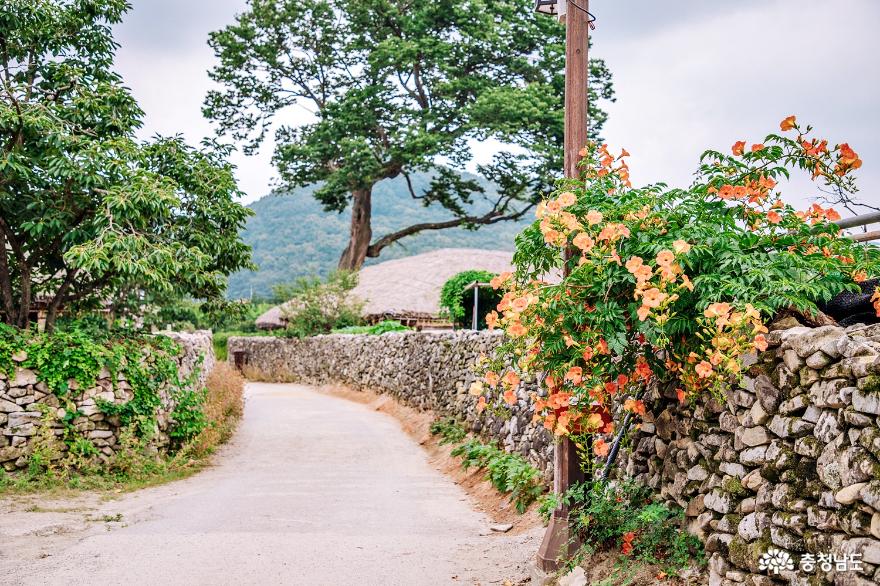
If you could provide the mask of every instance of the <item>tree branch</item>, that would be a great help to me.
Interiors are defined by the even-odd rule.
[[[404,177],[410,194],[412,198],[416,200],[423,199],[425,195],[419,196],[416,195],[412,184],[411,179],[409,174],[403,171],[400,171]]]
[[[418,93],[419,99],[417,100],[420,106],[423,110],[427,110],[430,104],[425,92],[421,77],[421,62],[422,56],[420,52],[419,54],[413,68],[413,73],[416,90]]]
[[[45,326],[46,333],[52,333],[54,329],[57,313],[66,295],[67,291],[73,283],[74,279],[79,270],[77,267],[73,269],[67,269],[65,277],[61,284],[55,292],[54,296],[48,305]]]
[[[536,204],[531,203],[522,209],[509,214],[494,209],[481,216],[468,216],[437,222],[430,222],[415,224],[382,237],[370,245],[367,250],[366,256],[372,258],[378,257],[383,249],[389,245],[405,237],[429,230],[438,230],[455,227],[467,224],[488,225],[503,221],[516,220],[520,218]]]

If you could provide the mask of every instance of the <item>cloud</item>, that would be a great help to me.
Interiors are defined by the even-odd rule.
[[[601,25],[594,34],[594,53],[606,59],[614,75],[618,101],[609,107],[610,116],[604,134],[610,144],[625,146],[632,154],[633,179],[637,184],[662,180],[677,186],[687,186],[703,149],[727,150],[738,139],[760,142],[766,133],[778,130],[778,121],[791,113],[810,123],[832,143],[849,141],[866,163],[860,174],[861,198],[867,202],[880,202],[880,140],[875,102],[880,84],[880,69],[867,65],[871,56],[880,53],[880,43],[874,29],[880,18],[880,4],[871,0],[842,0],[833,4],[816,0],[778,0],[742,3],[736,11],[700,11],[694,18],[684,13],[680,19],[645,31],[636,38],[621,33],[630,23],[604,16],[601,3],[593,3]],[[816,194],[813,186],[801,182],[791,185],[798,191],[787,194],[788,201],[801,206]],[[668,11],[677,11],[677,2],[664,3]]]
[[[614,75],[618,102],[609,106],[610,117],[603,135],[612,145],[625,146],[633,155],[631,162],[635,184],[662,180],[677,186],[688,185],[704,148],[728,149],[736,139],[758,141],[785,116],[795,113],[833,143],[848,141],[866,162],[860,173],[861,199],[880,204],[880,122],[875,104],[880,86],[880,69],[870,61],[880,52],[880,37],[873,31],[880,20],[880,3],[875,0],[746,0],[730,2],[632,0],[620,2],[596,1],[590,4],[599,26],[594,34],[594,54],[606,59]],[[191,143],[214,133],[200,113],[203,99],[211,84],[206,72],[215,61],[207,42],[208,33],[232,23],[235,15],[246,9],[246,0],[134,0],[134,9],[114,31],[120,46],[116,65],[147,114],[142,135],[183,133]],[[275,172],[271,164],[272,145],[266,145],[257,157],[234,156],[239,181],[250,202],[269,192]],[[800,206],[816,193],[809,183],[796,183],[787,198]],[[487,161],[500,145],[474,146],[477,159]]]
[[[215,63],[213,52],[207,45],[208,34],[233,22],[234,16],[246,8],[245,0],[136,0],[124,21],[114,28],[115,38],[120,45],[114,64],[145,112],[144,125],[138,134],[144,139],[156,134],[167,135],[183,134],[190,144],[196,144],[204,138],[214,136],[214,130],[210,122],[201,115],[201,108],[207,91],[215,86],[206,73]],[[240,187],[247,195],[245,201],[253,201],[269,192],[277,174],[271,162],[272,147],[270,143],[256,156],[248,157],[239,152],[232,155],[232,163],[237,166],[236,177]]]

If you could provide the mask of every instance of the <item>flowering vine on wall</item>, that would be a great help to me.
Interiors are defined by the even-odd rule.
[[[730,154],[708,151],[703,154],[695,183],[689,189],[671,189],[662,183],[634,189],[630,181],[626,150],[613,154],[606,145],[591,143],[582,150],[581,179],[561,181],[559,190],[537,207],[537,220],[518,237],[514,273],[501,274],[491,284],[505,292],[502,300],[487,320],[489,327],[503,327],[507,339],[497,354],[482,361],[484,377],[470,388],[479,409],[499,409],[518,400],[514,391],[523,379],[539,377],[543,392],[533,397],[536,419],[558,436],[594,436],[591,446],[600,458],[608,454],[607,435],[615,431],[611,415],[620,408],[636,417],[645,415],[644,390],[655,383],[675,390],[680,401],[696,401],[709,393],[721,397],[723,386],[741,375],[744,354],[766,349],[766,321],[784,308],[814,314],[818,304],[845,290],[858,290],[857,283],[880,272],[880,250],[843,237],[832,222],[841,216],[816,204],[801,212],[781,200],[780,185],[798,169],[826,187],[855,192],[852,174],[863,162],[846,142],[832,147],[790,116],[779,125],[785,135],[769,134],[761,143],[734,142]],[[880,316],[880,291],[876,291],[873,300]]]

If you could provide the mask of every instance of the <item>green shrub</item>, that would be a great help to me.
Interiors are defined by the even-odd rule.
[[[545,493],[541,472],[518,454],[511,454],[493,445],[486,444],[476,439],[467,440],[467,430],[453,417],[434,420],[430,427],[430,433],[441,437],[440,445],[451,444],[458,445],[452,450],[451,455],[462,458],[462,467],[466,469],[471,468],[486,469],[487,473],[486,479],[501,493],[511,493],[511,501],[515,504],[517,512],[524,513],[528,506]]]
[[[473,316],[473,291],[464,291],[465,286],[473,282],[489,283],[496,275],[490,272],[481,270],[469,270],[457,274],[446,281],[441,291],[440,305],[445,314],[459,327],[471,327]],[[486,328],[485,316],[495,309],[502,296],[499,292],[491,288],[485,287],[479,289],[478,298],[478,328]]]
[[[200,434],[209,425],[204,410],[205,403],[207,399],[207,390],[203,388],[181,388],[174,394],[175,406],[171,414],[172,425],[169,430],[169,436],[172,442],[173,449],[177,450]]]
[[[465,469],[473,467],[487,469],[487,479],[499,492],[511,494],[511,499],[519,513],[524,513],[530,504],[536,500],[545,492],[541,472],[530,464],[521,455],[509,453],[492,445],[485,444],[475,438],[458,446],[450,453],[454,456],[459,456],[463,458],[462,465]]]
[[[595,481],[575,485],[561,497],[562,502],[572,508],[572,525],[583,544],[582,553],[589,553],[601,549],[620,549],[622,553],[642,562],[661,565],[667,574],[675,575],[694,563],[701,565],[705,563],[704,551],[699,540],[681,529],[684,519],[684,512],[680,509],[671,509],[664,504],[653,501],[651,490],[631,482],[605,483]]]
[[[331,333],[356,334],[379,335],[389,332],[410,331],[413,329],[401,324],[400,322],[392,320],[386,320],[371,326],[349,326],[341,328],[333,329]]]
[[[182,477],[195,470],[215,446],[229,437],[242,411],[243,379],[230,365],[220,362],[208,378],[206,389],[196,385],[197,373],[185,380],[180,380],[176,358],[180,347],[168,337],[114,331],[68,321],[52,335],[0,326],[0,370],[9,374],[16,364],[34,369],[38,376],[60,400],[63,412],[38,403],[33,407],[43,413],[37,431],[31,441],[28,469],[12,473],[0,472],[0,491],[27,491],[58,487],[106,489],[121,485],[130,487],[147,485]],[[67,379],[74,379],[81,389],[93,386],[102,368],[125,375],[134,397],[124,404],[98,400],[98,407],[107,415],[118,417],[121,425],[113,456],[104,460],[95,444],[71,424],[78,415]],[[160,392],[171,392],[176,401],[168,431],[172,448],[169,454],[152,454],[148,449],[156,424],[157,410],[161,404]]]
[[[283,313],[288,325],[283,335],[291,337],[303,337],[332,332],[332,330],[361,324],[362,320],[361,314],[363,303],[351,296],[351,291],[357,284],[357,273],[342,271],[335,271],[324,281],[316,277],[300,279],[292,289],[292,297],[283,307]]]
[[[9,375],[16,364],[33,370],[50,391],[58,397],[66,415],[58,421],[64,429],[63,440],[74,455],[82,445],[82,437],[72,424],[78,412],[70,396],[72,382],[80,389],[93,387],[102,369],[107,369],[114,377],[121,373],[130,386],[133,397],[125,403],[115,403],[98,399],[97,405],[105,415],[119,417],[122,427],[134,425],[140,438],[150,434],[155,426],[157,411],[162,404],[161,392],[163,388],[180,398],[177,412],[173,414],[169,434],[174,438],[183,440],[191,435],[198,418],[198,390],[195,386],[196,372],[190,380],[180,381],[176,359],[181,347],[168,337],[127,331],[113,331],[96,327],[94,323],[66,322],[53,334],[19,330],[0,325],[0,370]],[[38,461],[37,468],[45,467],[46,462]]]
[[[454,418],[437,419],[430,425],[430,434],[441,436],[440,445],[451,444],[459,444],[464,441],[467,435],[465,428],[454,419]]]

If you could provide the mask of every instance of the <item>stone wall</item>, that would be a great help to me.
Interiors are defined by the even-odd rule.
[[[633,450],[624,464],[625,474],[655,489],[664,498],[686,508],[689,529],[704,539],[711,559],[711,584],[771,584],[768,572],[759,567],[759,557],[772,546],[792,554],[794,570],[772,576],[783,583],[857,585],[880,584],[880,377],[880,325],[866,326],[779,329],[770,333],[771,349],[752,361],[741,388],[732,389],[724,401],[710,400],[692,407],[679,405],[673,398],[655,396],[652,420],[633,439]],[[818,555],[859,554],[863,571],[822,572]],[[812,555],[817,567],[810,573],[798,566]]]
[[[339,334],[297,339],[267,337],[229,338],[228,345],[230,358],[237,352],[246,352],[248,362],[245,371],[250,377],[276,381],[286,381],[320,385],[337,384],[356,389],[367,389],[392,395],[402,403],[421,410],[431,410],[439,416],[452,416],[466,423],[470,429],[484,437],[499,440],[508,451],[520,453],[544,472],[548,479],[552,478],[553,443],[543,427],[532,424],[533,411],[529,395],[536,388],[523,384],[518,390],[519,399],[507,417],[497,417],[487,411],[480,417],[475,410],[476,399],[468,394],[468,388],[475,379],[473,369],[481,354],[489,355],[501,340],[500,334],[489,332],[458,331],[454,332],[394,332],[378,336]]]
[[[39,372],[17,366],[9,377],[0,372],[0,466],[9,471],[27,467],[35,443],[41,441],[40,433],[49,433],[56,436],[64,435],[64,427],[60,420],[66,413],[63,403],[40,379]],[[88,439],[99,449],[101,459],[113,458],[119,438],[120,427],[118,418],[105,415],[97,405],[98,399],[120,404],[132,398],[133,394],[127,380],[122,374],[114,381],[106,369],[99,374],[95,386],[85,389],[77,388],[76,381],[70,380],[70,397],[79,414],[71,423],[82,436]],[[178,363],[180,380],[186,380],[197,370],[195,382],[199,387],[203,386],[214,363],[212,337],[210,331],[199,331],[192,333],[163,333],[180,344],[182,351],[174,360]],[[175,402],[166,389],[160,389],[161,405],[157,413],[157,426],[150,445],[159,451],[169,444],[167,432]],[[24,362],[25,356],[13,357],[17,362]],[[47,412],[50,421],[46,423]]]

